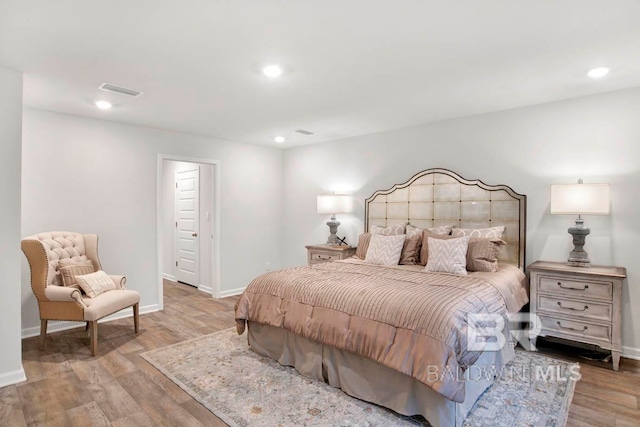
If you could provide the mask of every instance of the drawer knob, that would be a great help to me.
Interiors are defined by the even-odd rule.
[[[584,329],[579,329],[566,326],[563,326],[560,321],[557,321],[557,324],[560,328],[570,330],[581,332],[585,332],[588,328],[589,327],[585,325],[583,328]]]
[[[560,308],[565,309],[577,311],[585,311],[589,308],[586,304],[583,309],[568,306],[564,307],[560,301],[557,302],[557,303]]]
[[[578,290],[583,291],[587,289],[588,289],[589,286],[585,284],[582,288],[576,287],[567,286],[563,286],[562,282],[558,281],[557,284],[560,288],[574,290]]]

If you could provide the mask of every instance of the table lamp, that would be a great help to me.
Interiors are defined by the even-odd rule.
[[[559,184],[551,185],[550,214],[566,214],[579,215],[575,222],[575,226],[568,229],[569,234],[573,236],[574,249],[570,253],[568,264],[573,266],[590,267],[590,261],[588,257],[588,253],[584,250],[585,241],[586,237],[590,232],[589,228],[585,227],[582,215],[608,215],[610,212],[610,191],[609,184],[586,184],[580,179],[577,184]]]
[[[345,213],[350,213],[352,210],[352,198],[348,195],[340,195],[335,194],[331,195],[317,195],[317,210],[318,214],[331,214],[331,218],[327,223],[330,230],[330,234],[327,241],[327,245],[336,245],[340,243],[340,241],[337,236],[337,229],[340,224],[340,222],[336,220],[336,214]]]

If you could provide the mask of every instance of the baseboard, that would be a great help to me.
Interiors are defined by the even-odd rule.
[[[47,327],[47,333],[51,333],[82,327],[85,322],[63,321],[49,321]],[[134,316],[131,309],[125,309],[99,320],[100,323]],[[40,335],[40,326],[31,327],[22,329],[22,339]],[[162,307],[158,304],[151,305],[140,307],[139,314],[144,314],[162,310]]]
[[[177,282],[177,278],[174,276],[166,273],[162,273],[163,280],[164,279],[166,279],[172,281]]]
[[[640,360],[640,348],[629,347],[627,346],[622,346],[622,356],[627,358],[636,360]]]
[[[0,375],[0,388],[21,382],[26,381],[27,379],[24,370],[21,365],[20,369],[1,374]]]
[[[238,288],[229,290],[225,290],[220,292],[220,298],[237,295],[241,294],[245,289],[245,287],[241,288]]]
[[[213,295],[213,288],[209,286],[203,285],[199,285],[197,289],[200,291]]]

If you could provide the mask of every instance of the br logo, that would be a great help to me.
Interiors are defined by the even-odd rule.
[[[541,320],[537,315],[529,313],[515,313],[506,317],[500,314],[490,313],[468,313],[467,318],[467,350],[472,351],[498,351],[502,349],[507,342],[513,343],[516,342],[520,344],[527,350],[536,350],[534,343],[536,338],[541,331]]]

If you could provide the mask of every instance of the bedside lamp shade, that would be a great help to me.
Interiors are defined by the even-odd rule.
[[[348,195],[337,195],[321,195],[317,196],[317,210],[318,214],[331,214],[331,219],[327,223],[330,229],[330,235],[327,241],[327,245],[336,245],[341,243],[337,236],[337,229],[340,224],[340,222],[336,220],[336,214],[343,213],[350,213],[352,210],[352,197]]]
[[[590,232],[589,228],[584,226],[584,221],[581,216],[582,214],[593,215],[608,215],[610,212],[610,189],[609,184],[583,184],[581,179],[578,184],[562,185],[551,185],[550,214],[568,214],[579,215],[575,222],[575,226],[568,229],[568,231],[573,237],[574,249],[570,252],[570,256],[568,260],[569,265],[585,267],[590,267],[590,261],[587,253],[584,249],[586,237]]]
[[[572,214],[579,215],[583,214],[596,215],[608,215],[610,212],[610,189],[608,184],[571,184],[569,185],[551,185],[551,214]]]
[[[345,195],[318,195],[317,198],[317,210],[318,214],[329,214],[350,213],[352,210],[352,201],[351,196]]]

